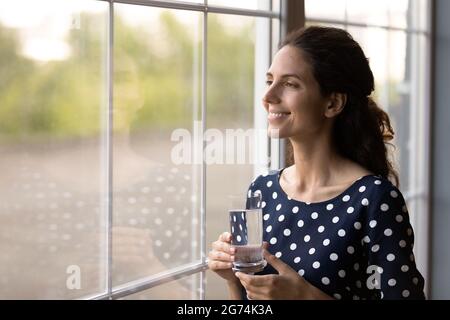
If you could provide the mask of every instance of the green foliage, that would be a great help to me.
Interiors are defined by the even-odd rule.
[[[252,117],[254,88],[254,59],[255,53],[252,33],[254,25],[250,23],[244,27],[239,29],[239,32],[230,33],[226,31],[217,16],[211,15],[208,22],[209,35],[208,40],[208,95],[207,99],[208,115],[208,125],[220,127],[224,120],[229,120],[236,119],[236,115],[241,115],[247,118]],[[249,121],[251,119],[243,119]]]
[[[72,56],[64,61],[37,62],[22,56],[18,44],[19,40],[14,31],[0,26],[0,34],[8,34],[10,39],[0,36],[0,51],[2,55],[0,62],[1,77],[6,80],[6,85],[0,86],[0,133],[9,136],[37,136],[50,134],[55,137],[80,136],[88,136],[99,131],[100,112],[103,101],[99,99],[105,90],[104,86],[101,82],[101,74],[104,67],[104,59],[101,55],[102,45],[96,38],[95,33],[98,27],[94,25],[99,23],[98,17],[83,16],[83,23],[85,27],[83,31],[75,29],[71,30],[68,41],[72,46]],[[8,60],[2,57],[5,52],[9,56]],[[3,77],[6,72],[9,76]]]
[[[107,16],[81,14],[82,29],[71,29],[66,42],[71,46],[71,56],[61,61],[37,62],[22,55],[19,34],[14,30],[0,25],[0,136],[12,138],[24,136],[81,137],[98,134],[106,118],[107,98],[107,51]],[[152,127],[165,128],[189,124],[194,117],[193,113],[200,108],[201,94],[202,16],[198,14],[198,30],[189,30],[172,13],[164,12],[159,19],[159,32],[157,40],[153,31],[128,25],[121,20],[119,15],[115,16],[114,89],[118,93],[114,97],[114,105],[122,106],[131,114],[123,116],[134,120],[130,125],[136,129]],[[253,98],[254,50],[252,40],[252,25],[241,28],[235,33],[227,32],[217,16],[211,15],[208,22],[208,117],[222,121],[243,107],[251,109]],[[120,70],[122,65],[129,69],[128,75]]]

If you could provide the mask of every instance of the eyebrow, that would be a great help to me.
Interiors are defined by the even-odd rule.
[[[301,81],[304,81],[302,77],[296,74],[285,74],[280,76],[282,77],[280,78],[285,78],[292,77],[296,78]],[[267,76],[273,77],[273,74],[269,72],[267,72],[266,75]]]

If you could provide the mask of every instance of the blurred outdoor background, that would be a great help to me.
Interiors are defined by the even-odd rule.
[[[88,298],[104,294],[111,288],[134,288],[144,279],[151,281],[156,277],[171,279],[174,270],[185,268],[185,276],[125,297],[129,299],[225,299],[227,294],[223,281],[209,271],[189,272],[189,266],[200,263],[220,233],[227,230],[227,196],[241,194],[244,198],[248,186],[258,174],[283,165],[283,150],[275,141],[263,140],[256,155],[271,155],[272,162],[266,166],[252,164],[174,164],[172,156],[175,130],[184,129],[193,136],[199,128],[225,133],[226,129],[265,129],[266,121],[260,102],[264,89],[265,73],[280,40],[284,22],[280,14],[280,0],[210,0],[207,4],[213,8],[205,17],[202,0],[184,1],[192,7],[180,9],[170,1],[161,1],[161,6],[114,3],[112,12],[109,1],[91,0],[0,0],[0,299],[65,299]],[[426,275],[431,274],[430,249],[431,157],[431,50],[431,0],[360,1],[346,0],[306,0],[296,19],[308,25],[318,24],[346,28],[362,46],[369,59],[376,81],[375,100],[389,113],[396,133],[394,159],[401,178],[400,188],[406,197],[416,235],[416,255],[420,269]],[[74,289],[67,284],[71,265],[81,269],[81,287]],[[437,297],[447,294],[437,290]]]

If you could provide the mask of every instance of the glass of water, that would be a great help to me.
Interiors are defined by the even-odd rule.
[[[246,204],[240,203],[236,197],[231,203],[232,207],[229,211],[230,231],[232,236],[231,245],[236,249],[235,254],[235,259],[232,270],[236,272],[253,273],[258,272],[263,270],[267,263],[263,257],[263,230],[262,209],[261,205],[262,201],[260,193],[249,193]],[[243,202],[242,196],[241,201]]]

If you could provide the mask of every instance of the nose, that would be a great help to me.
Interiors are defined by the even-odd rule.
[[[280,103],[280,98],[275,86],[273,84],[267,88],[265,93],[263,96],[262,100],[264,104],[276,104]]]

